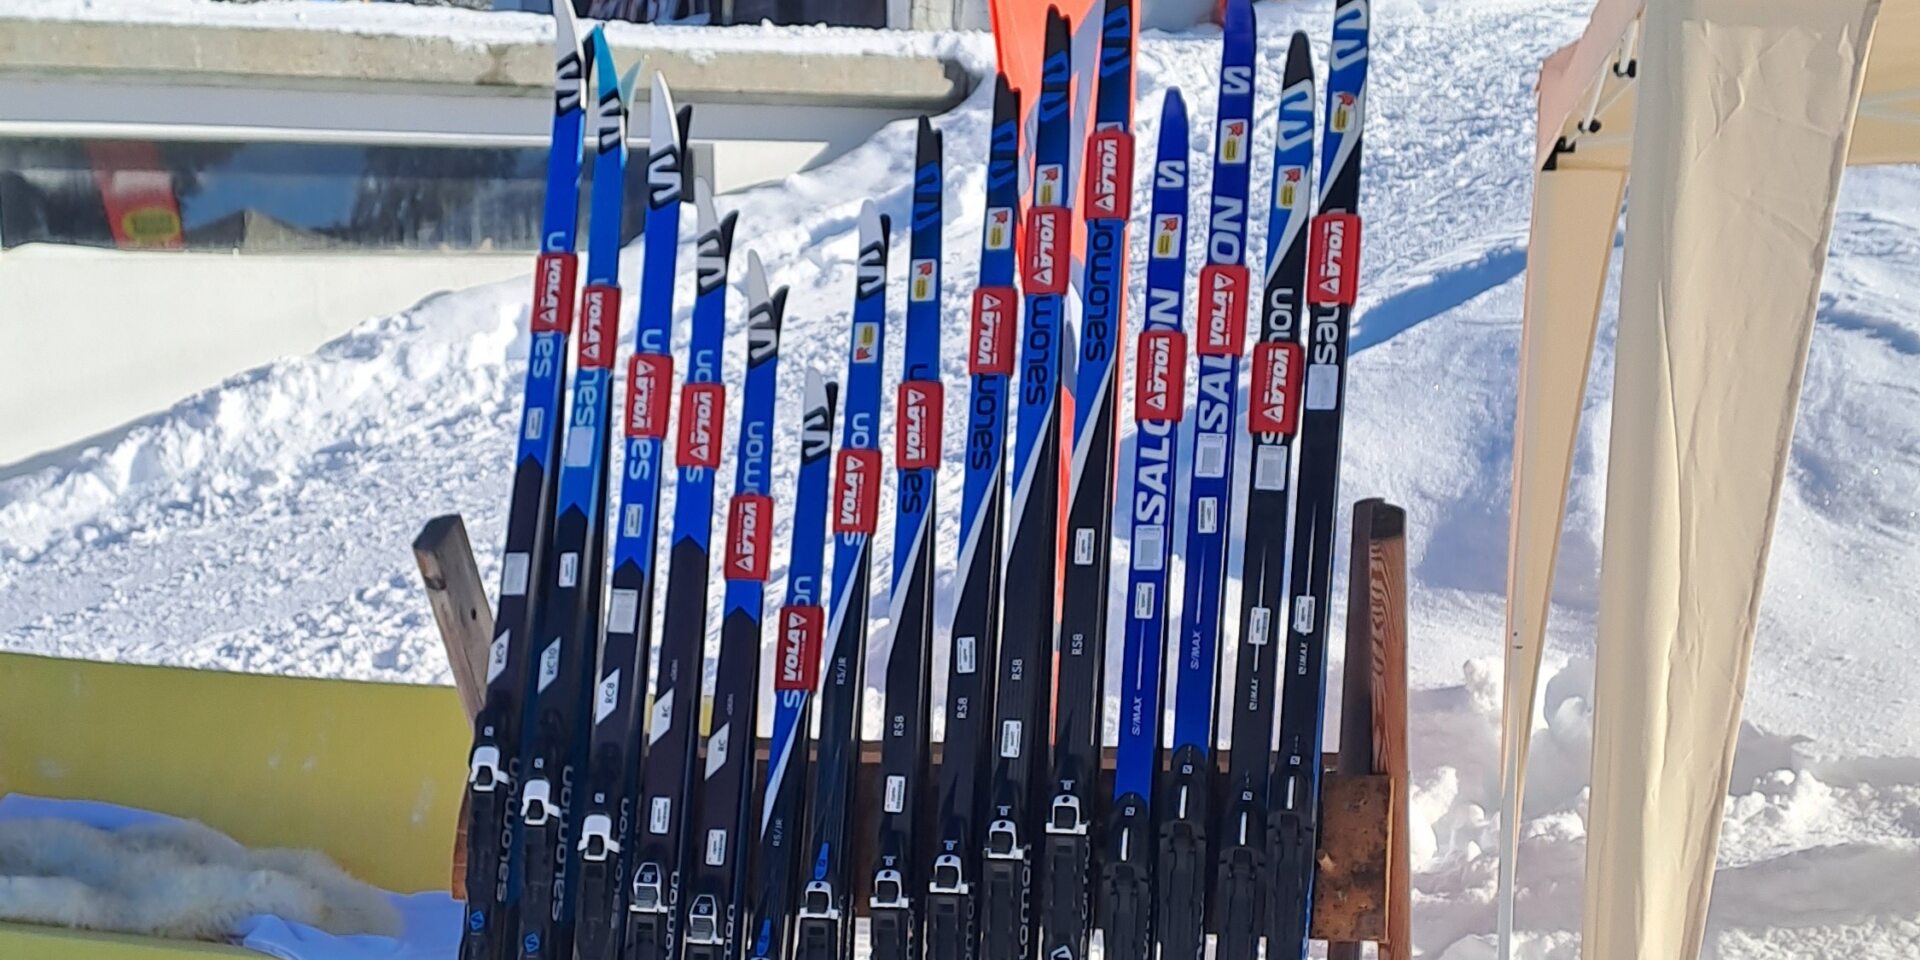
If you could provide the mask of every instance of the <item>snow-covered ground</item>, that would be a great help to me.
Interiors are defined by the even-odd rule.
[[[0,474],[0,646],[72,656],[333,676],[447,682],[448,674],[408,552],[408,540],[431,514],[465,513],[492,582],[524,356],[525,281],[517,281],[434,297],[397,316],[374,319],[316,352],[243,373],[123,429],[94,448]],[[1532,78],[1542,57],[1575,34],[1588,11],[1583,0],[1378,3],[1363,210],[1368,222],[1344,475],[1347,496],[1384,495],[1409,509],[1412,594],[1415,928],[1422,956],[1467,960],[1491,955],[1502,604],[1514,381],[1531,148]],[[1920,481],[1920,170],[1896,168],[1848,173],[1766,592],[1708,939],[1709,957],[1920,957],[1920,671],[1909,667],[1920,626],[1920,521],[1911,498]],[[1579,924],[1593,632],[1611,370],[1610,299],[1580,446],[1536,741],[1518,912],[1530,958],[1574,958]],[[801,366],[838,372],[851,299],[855,212],[869,194],[904,223],[913,139],[901,123],[827,167],[721,200],[742,215],[742,238],[765,258],[774,283],[792,286],[782,371],[783,410],[797,406]],[[947,292],[955,315],[975,276],[988,102],[980,94],[938,121],[948,144]],[[1166,88],[1182,88],[1192,108],[1194,149],[1211,144],[1217,40],[1151,36],[1141,49],[1139,124],[1150,135]],[[1263,78],[1277,75],[1289,31],[1305,28],[1322,48],[1330,3],[1261,3]],[[960,475],[943,473],[942,559],[953,557]],[[949,423],[961,417],[963,364],[948,350]],[[790,489],[794,438],[778,448],[776,491]],[[890,633],[876,621],[872,650],[884,658]],[[345,8],[309,5],[298,13],[322,20]],[[681,289],[681,337],[691,290]],[[1270,81],[1259,106],[1270,122]]]

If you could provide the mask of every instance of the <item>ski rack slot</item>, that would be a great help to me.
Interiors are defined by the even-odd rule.
[[[1372,663],[1371,672],[1351,672],[1344,678],[1343,703],[1364,708],[1343,711],[1340,744],[1372,744],[1357,751],[1325,754],[1312,931],[1315,939],[1329,940],[1329,960],[1357,959],[1362,940],[1378,943],[1381,960],[1410,958],[1410,868],[1407,826],[1408,799],[1405,514],[1401,508],[1373,498],[1354,506],[1346,663]],[[863,741],[855,787],[855,810],[878,815],[883,795],[879,741]],[[421,538],[434,544],[441,565],[459,566],[443,520],[435,520]],[[859,915],[868,914],[872,869],[853,869],[850,903]],[[1116,751],[1105,746],[1093,797],[1111,797]],[[854,830],[853,865],[872,865],[875,855],[873,830]],[[1229,751],[1217,750],[1212,796],[1224,794]],[[769,743],[756,739],[755,783],[764,783]],[[943,753],[943,743],[931,743],[934,783]],[[466,851],[463,839],[455,845],[456,856]],[[431,593],[439,586],[429,577],[427,587]],[[465,875],[456,868],[455,883]]]

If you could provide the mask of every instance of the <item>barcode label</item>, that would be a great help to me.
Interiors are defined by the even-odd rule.
[[[1145,524],[1136,526],[1134,530],[1133,559],[1134,566],[1141,571],[1158,571],[1163,568],[1165,556],[1165,526],[1157,524]]]
[[[892,775],[887,778],[884,793],[883,810],[887,813],[902,813],[905,807],[906,777],[899,775]]]
[[[1289,448],[1280,446],[1256,445],[1254,452],[1254,488],[1263,491],[1281,491],[1286,489],[1288,480],[1287,473],[1290,460]]]
[[[522,596],[526,595],[529,584],[530,556],[523,551],[506,554],[503,564],[503,594],[511,596]]]
[[[976,672],[977,638],[973,636],[962,636],[954,638],[953,661],[953,668],[955,672],[969,675]]]
[[[1308,367],[1304,391],[1304,408],[1310,410],[1331,410],[1337,407],[1340,376],[1338,368],[1331,364],[1313,364]]]
[[[630,634],[637,633],[638,603],[638,591],[631,589],[614,589],[611,593],[609,609],[609,628],[612,632]]]
[[[1213,534],[1219,532],[1218,513],[1219,500],[1215,497],[1204,497],[1195,502],[1195,513],[1194,522],[1198,533],[1205,534]]]
[[[1020,720],[1007,720],[1003,722],[1000,747],[1000,757],[1011,759],[1018,758],[1021,754],[1021,735],[1022,725]]]
[[[1147,620],[1152,618],[1155,608],[1155,592],[1153,583],[1142,583],[1137,585],[1134,601],[1134,609],[1133,614],[1135,619]]]
[[[1226,437],[1218,434],[1201,434],[1196,440],[1194,476],[1202,478],[1217,478],[1224,477],[1226,472],[1227,456]]]

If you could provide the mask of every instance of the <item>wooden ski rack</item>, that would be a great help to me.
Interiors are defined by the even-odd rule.
[[[1361,941],[1378,943],[1380,960],[1410,959],[1410,868],[1407,831],[1408,800],[1405,517],[1402,509],[1373,498],[1355,504],[1348,597],[1345,673],[1341,701],[1340,752],[1323,756],[1322,804],[1312,929],[1314,938],[1329,941],[1328,960],[1358,960]],[[414,545],[454,664],[469,659],[477,646],[482,655],[491,627],[476,629],[479,620],[489,618],[463,530],[456,517],[434,520]],[[861,751],[855,806],[859,812],[880,809],[879,743],[867,742]],[[871,830],[855,830],[854,864],[872,863],[875,837]],[[867,912],[869,871],[854,869],[852,902],[861,914]],[[1100,796],[1111,796],[1115,750],[1103,750]],[[764,782],[768,744],[758,742],[756,782]],[[1224,788],[1227,753],[1219,750],[1217,798]],[[463,864],[455,863],[455,897],[462,896]],[[943,745],[934,743],[931,758],[937,772]],[[456,860],[464,860],[464,836],[456,842]]]

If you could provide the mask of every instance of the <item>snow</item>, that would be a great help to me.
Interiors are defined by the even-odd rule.
[[[230,377],[84,451],[0,473],[0,647],[69,656],[437,684],[449,677],[407,547],[428,516],[457,509],[467,517],[489,585],[495,577],[524,349],[525,281],[432,297],[405,313],[371,320],[320,350]],[[1378,6],[1363,208],[1368,221],[1344,468],[1346,496],[1382,495],[1408,508],[1412,599],[1415,929],[1422,956],[1457,960],[1491,957],[1504,551],[1531,140],[1532,79],[1540,60],[1584,23],[1585,0],[1382,1]],[[1920,624],[1920,523],[1911,495],[1920,486],[1920,170],[1850,170],[1844,186],[1759,626],[1706,951],[1716,960],[1920,956],[1920,672],[1909,667]],[[1577,955],[1591,680],[1614,304],[1610,296],[1587,398],[1536,730],[1519,906],[1525,958],[1559,960]],[[904,122],[821,169],[723,198],[776,283],[792,286],[781,373],[782,410],[797,409],[803,366],[839,375],[852,291],[855,215],[869,194],[904,224],[913,133]],[[53,0],[32,5],[32,16],[295,23],[319,29],[452,32],[482,43],[544,34],[536,19],[355,5]],[[956,306],[975,281],[988,103],[984,91],[937,121],[949,144],[946,294]],[[1143,43],[1139,73],[1142,164],[1166,88],[1186,92],[1197,151],[1211,144],[1216,40],[1153,34]],[[984,39],[752,29],[709,41],[876,51],[905,41],[985,50]],[[1329,3],[1261,4],[1263,78],[1277,74],[1289,31],[1305,28],[1323,51]],[[940,559],[952,563],[961,479],[956,465],[941,474]],[[949,424],[962,422],[964,366],[948,349]],[[791,489],[795,441],[789,424],[776,450],[776,491]],[[692,279],[682,275],[677,331],[683,343]],[[891,529],[881,530],[875,571],[890,570]],[[883,659],[891,637],[876,619],[872,648]],[[1261,132],[1270,139],[1271,90],[1261,96]],[[726,362],[736,378],[743,344],[736,332]],[[905,257],[905,231],[895,231],[895,273]],[[639,246],[627,251],[626,277],[638,276]]]

